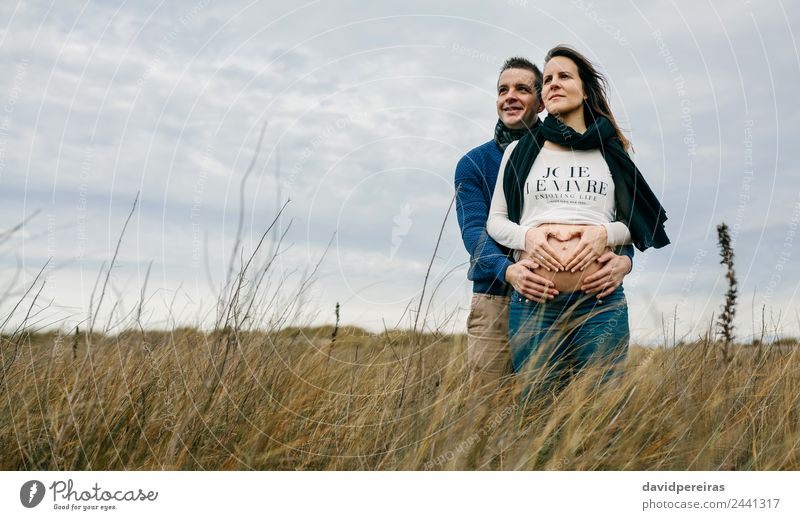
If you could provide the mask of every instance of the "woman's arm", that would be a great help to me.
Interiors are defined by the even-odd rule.
[[[602,224],[606,228],[607,241],[606,245],[612,247],[632,244],[632,238],[628,228],[622,221],[616,221]]]
[[[487,224],[487,230],[490,236],[499,243],[511,249],[518,250],[525,250],[525,237],[527,228],[508,220],[508,210],[504,190],[504,173],[510,156],[518,142],[514,141],[507,147],[502,158],[491,202]]]

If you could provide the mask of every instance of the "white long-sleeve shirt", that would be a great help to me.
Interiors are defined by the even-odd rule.
[[[614,184],[608,166],[599,150],[573,150],[565,151],[542,148],[534,161],[523,188],[523,204],[519,225],[509,220],[506,200],[503,185],[504,174],[509,157],[518,143],[516,140],[507,147],[501,163],[491,203],[487,226],[488,234],[502,245],[520,251],[525,249],[525,237],[527,230],[546,223],[602,225],[606,227],[609,247],[631,243],[631,236],[626,224],[615,220]]]

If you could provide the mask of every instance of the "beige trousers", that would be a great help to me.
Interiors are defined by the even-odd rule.
[[[473,387],[488,387],[489,391],[494,389],[507,379],[512,374],[508,335],[509,297],[486,294],[474,293],[471,302],[471,308],[467,322],[467,346],[471,383]]]

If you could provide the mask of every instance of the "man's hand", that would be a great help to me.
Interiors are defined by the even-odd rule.
[[[523,259],[518,262],[508,267],[505,274],[506,281],[512,285],[521,295],[528,299],[540,303],[544,303],[547,299],[551,299],[559,293],[553,286],[553,282],[532,272],[540,266],[531,259]]]
[[[580,290],[590,294],[598,292],[597,299],[605,298],[621,285],[624,277],[630,270],[632,266],[631,259],[625,255],[617,255],[609,251],[598,257],[597,262],[604,264],[602,268],[595,273],[585,278]]]

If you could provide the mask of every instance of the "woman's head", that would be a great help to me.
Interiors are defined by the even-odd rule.
[[[542,89],[542,99],[548,112],[563,118],[569,115],[582,114],[585,125],[589,127],[597,116],[604,116],[610,121],[624,147],[629,149],[629,141],[624,137],[613,116],[607,99],[606,88],[607,83],[603,75],[597,71],[588,59],[574,49],[564,45],[559,45],[550,50],[545,58]]]

